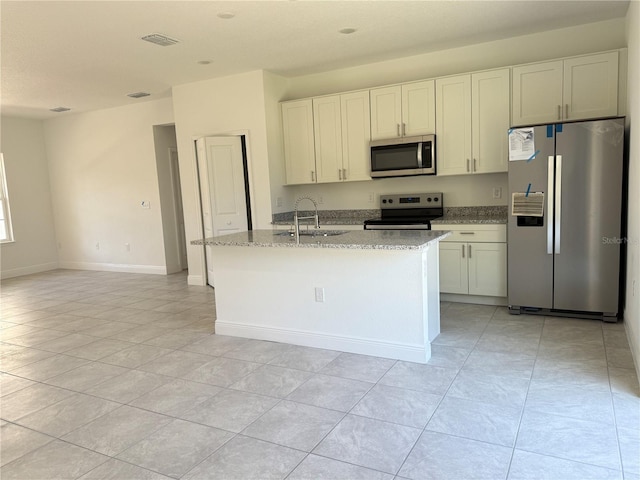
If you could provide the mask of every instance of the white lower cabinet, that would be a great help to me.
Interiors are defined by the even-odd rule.
[[[506,225],[434,225],[433,228],[439,230],[452,230],[452,235],[440,242],[440,293],[464,294],[482,296],[507,297],[507,258]]]
[[[445,293],[468,294],[468,262],[465,254],[466,248],[466,244],[457,242],[447,242],[443,240],[439,243],[440,264],[439,268],[440,272],[440,292]]]
[[[507,295],[507,280],[506,276],[507,272],[507,247],[506,243],[469,243],[467,246],[467,254],[469,270],[468,280],[469,294],[474,295],[497,296],[503,297]]]

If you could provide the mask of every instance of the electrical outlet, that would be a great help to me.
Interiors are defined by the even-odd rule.
[[[141,203],[141,207],[144,209],[150,209],[150,201],[142,201]]]
[[[100,250],[100,245],[98,241],[95,246],[96,250]]]
[[[321,195],[319,196],[318,197],[318,204],[322,204],[324,203],[323,196]]]
[[[276,206],[278,207],[282,207],[283,203],[283,201],[282,197],[277,197],[276,200]]]
[[[325,301],[324,288],[320,287],[316,287],[315,290],[315,301],[318,302],[323,302]]]
[[[493,199],[501,199],[502,197],[502,188],[500,187],[494,187],[493,190]]]
[[[131,251],[130,250],[130,245],[129,243],[125,243],[124,245],[127,252]]]
[[[374,198],[375,196],[373,192],[370,192],[368,195],[368,201],[369,203],[373,203],[374,202]]]

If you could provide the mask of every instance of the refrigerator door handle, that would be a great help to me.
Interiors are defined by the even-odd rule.
[[[548,156],[548,166],[547,207],[547,254],[553,254],[553,225],[552,221],[553,217],[554,199],[554,183],[553,179],[554,173],[554,156]]]
[[[555,193],[555,254],[560,254],[561,234],[561,212],[562,198],[561,194],[562,180],[562,156],[558,154],[556,158]]]

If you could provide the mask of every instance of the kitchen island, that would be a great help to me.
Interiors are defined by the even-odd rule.
[[[193,241],[191,244],[211,245],[212,251],[217,317],[215,331],[219,334],[274,341],[417,362],[426,363],[431,355],[431,342],[440,332],[438,241],[450,234],[442,231],[361,230],[326,236],[301,236],[299,243],[285,232],[274,230],[256,230]]]

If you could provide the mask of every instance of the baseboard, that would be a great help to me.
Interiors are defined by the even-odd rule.
[[[638,358],[638,354],[640,346],[638,343],[639,340],[636,336],[636,332],[633,332],[630,326],[630,322],[625,319],[623,322],[627,338],[629,342],[636,373],[639,383],[640,381],[640,358]]]
[[[59,262],[59,268],[80,270],[103,271],[129,273],[155,274],[160,275],[166,275],[167,271],[165,266],[141,265],[120,264],[102,263],[78,262]]]
[[[187,284],[189,285],[204,286],[206,285],[205,278],[201,275],[191,275],[189,274],[187,278]]]
[[[470,295],[456,294],[440,293],[440,300],[442,301],[460,303],[465,303],[486,305],[505,306],[509,305],[507,297],[498,297],[484,296]]]
[[[431,357],[430,343],[424,346],[393,343],[355,337],[348,337],[288,329],[275,328],[255,325],[239,324],[231,322],[227,322],[217,319],[215,324],[216,334],[272,341],[305,346],[381,357],[419,363],[426,363]]]
[[[3,270],[0,273],[0,278],[4,279],[18,277],[47,271],[54,270],[60,267],[58,262],[51,262],[49,263],[41,264],[18,268],[15,269]]]

